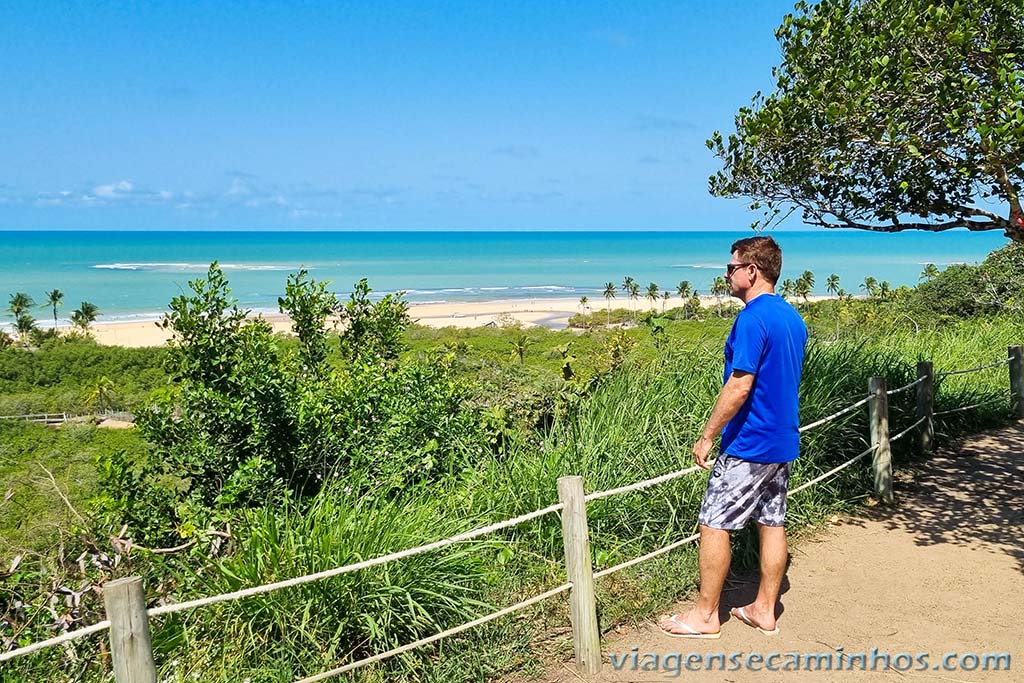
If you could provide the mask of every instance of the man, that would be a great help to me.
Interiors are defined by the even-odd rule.
[[[700,592],[693,610],[661,619],[661,628],[669,635],[688,638],[716,638],[720,637],[719,601],[731,560],[730,531],[742,528],[752,519],[759,527],[761,583],[754,603],[732,609],[731,615],[768,636],[778,632],[775,610],[788,557],[784,523],[790,466],[799,453],[798,391],[807,336],[806,325],[796,310],[773,291],[783,265],[780,247],[770,236],[741,239],[733,244],[725,275],[732,295],[744,302],[725,345],[725,381],[711,415],[692,452],[698,465],[709,469],[708,458],[716,434],[721,430],[720,455],[714,464],[699,517],[700,533]]]

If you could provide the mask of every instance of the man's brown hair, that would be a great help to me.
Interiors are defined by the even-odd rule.
[[[738,240],[732,244],[730,253],[735,252],[741,261],[755,264],[767,280],[773,285],[777,283],[781,273],[782,265],[782,250],[772,237],[764,236],[756,236]]]

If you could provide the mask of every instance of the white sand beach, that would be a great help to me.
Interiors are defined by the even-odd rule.
[[[410,305],[410,316],[415,323],[436,328],[451,326],[465,328],[497,324],[513,319],[525,326],[565,327],[571,316],[584,311],[577,299],[562,298],[558,299],[526,299],[483,302],[454,302]],[[92,327],[92,335],[100,344],[133,347],[161,346],[169,340],[170,334],[156,325],[156,321],[137,321],[104,323],[100,321]],[[271,324],[275,332],[287,334],[291,332],[290,321],[286,315],[264,313],[262,317]],[[591,304],[586,312],[597,312],[605,307]],[[627,302],[613,300],[612,307],[628,307]],[[714,299],[707,296],[704,305],[713,305]],[[644,302],[634,302],[639,310],[644,310]]]
[[[410,316],[415,323],[435,328],[448,327],[470,328],[492,324],[497,325],[514,320],[526,327],[537,326],[556,328],[566,327],[570,317],[579,313],[599,313],[606,308],[604,300],[590,302],[585,312],[577,299],[554,298],[550,299],[525,299],[484,302],[453,302],[410,305]],[[130,347],[162,346],[170,339],[169,333],[157,326],[156,321],[137,321],[104,323],[100,321],[92,327],[92,335],[100,344]],[[281,314],[263,313],[263,318],[268,321],[276,333],[291,334],[290,318]],[[652,307],[647,301],[630,302],[616,298],[612,303],[612,308],[633,308],[643,311],[650,310],[661,311],[661,302]],[[713,307],[716,303],[715,297],[703,296],[701,300],[704,307]],[[677,297],[668,303],[667,310],[681,305],[681,301]],[[811,301],[830,297],[812,296]],[[725,304],[730,300],[723,298],[721,303]]]
[[[486,302],[465,302],[418,304],[410,304],[409,313],[415,323],[437,328],[450,326],[463,328],[500,324],[506,320],[515,320],[525,326],[565,327],[571,315],[583,312],[578,299],[562,299],[510,300]],[[93,326],[92,335],[100,344],[133,347],[161,346],[169,340],[170,334],[158,326],[155,321],[137,321],[104,323],[100,321]],[[286,334],[291,333],[291,323],[286,315],[265,313],[261,316],[270,323],[275,332]]]

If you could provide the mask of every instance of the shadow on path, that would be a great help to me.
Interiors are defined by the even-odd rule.
[[[933,457],[915,464],[916,469],[896,474],[897,507],[889,509],[873,507],[863,518],[883,523],[887,529],[906,531],[913,535],[918,545],[950,544],[984,549],[988,552],[1009,554],[1016,561],[1018,569],[1024,572],[1024,423],[970,437],[958,444],[945,448]],[[858,523],[856,517],[849,522]]]

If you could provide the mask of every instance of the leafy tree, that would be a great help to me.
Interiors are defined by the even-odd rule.
[[[64,293],[58,289],[54,289],[46,293],[47,299],[43,306],[49,306],[52,308],[54,324],[55,329],[57,325],[57,308],[63,305]]]
[[[326,290],[327,283],[315,281],[308,277],[308,271],[303,269],[288,276],[285,296],[278,299],[280,312],[288,314],[292,322],[292,328],[299,340],[303,372],[320,378],[326,371],[328,333],[326,327],[327,317],[337,309],[339,303],[335,294]]]
[[[1024,306],[1024,286],[1019,276],[1024,270],[1024,244],[1012,243],[990,254],[981,265],[952,264],[916,287],[907,305],[911,310],[930,316],[953,316],[959,318],[996,313],[1000,311],[1019,310]]]
[[[281,498],[287,481],[296,471],[294,461],[296,423],[293,409],[294,383],[282,369],[276,340],[268,323],[261,318],[249,319],[237,306],[222,270],[214,261],[205,277],[190,281],[191,292],[175,296],[159,326],[174,332],[166,350],[165,367],[174,384],[155,395],[150,407],[136,416],[141,433],[155,446],[153,466],[159,479],[175,482],[167,485],[179,494],[175,516],[188,527],[178,533],[188,535],[189,529],[209,523],[211,510]]]
[[[614,282],[608,282],[605,286],[603,293],[604,298],[606,298],[607,305],[608,319],[608,324],[610,324],[610,302],[612,298],[615,298],[616,294],[616,288]]]
[[[340,340],[343,354],[350,360],[360,360],[393,362],[404,348],[402,337],[411,322],[408,312],[408,306],[402,299],[402,293],[385,295],[380,301],[373,303],[370,298],[371,289],[365,277],[356,284],[348,302],[337,311],[345,327]]]
[[[932,0],[823,0],[813,5],[801,0],[776,32],[783,63],[774,70],[775,90],[766,97],[759,93],[735,115],[735,132],[724,139],[717,130],[706,143],[723,162],[723,169],[710,178],[710,190],[714,195],[750,197],[753,209],[764,209],[763,218],[754,225],[771,225],[799,208],[805,222],[832,228],[852,228],[888,232],[912,229],[939,231],[960,227],[972,230],[1002,230],[1014,241],[1024,241],[1024,217],[1020,196],[1024,173],[1024,3],[1017,0],[975,0],[967,3]],[[1001,213],[989,206],[1003,204]]]

